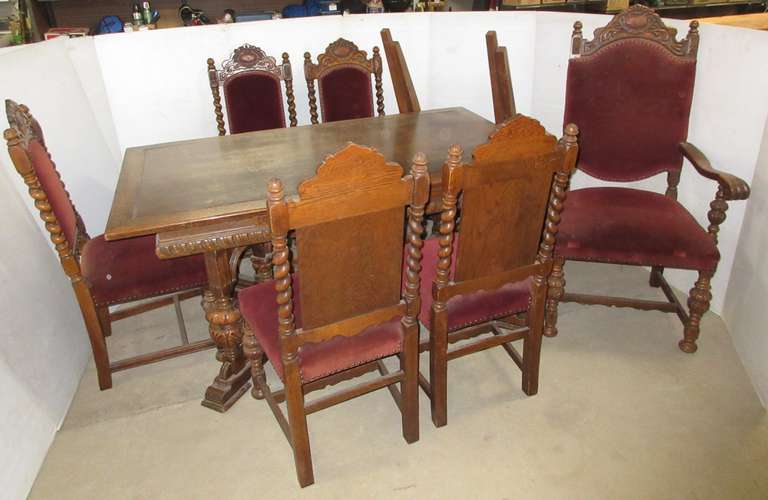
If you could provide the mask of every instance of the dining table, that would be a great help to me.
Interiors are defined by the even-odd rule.
[[[441,168],[450,145],[459,143],[469,155],[476,146],[486,142],[496,127],[492,122],[464,108],[457,107],[197,139],[127,148],[124,157],[105,233],[107,241],[156,234],[156,255],[162,259],[203,254],[208,280],[202,302],[211,337],[216,345],[216,358],[221,365],[211,384],[206,389],[202,404],[206,407],[224,413],[250,388],[250,367],[242,352],[243,321],[236,302],[237,263],[244,249],[271,240],[266,211],[267,182],[274,177],[282,179],[287,197],[296,196],[298,184],[313,175],[325,158],[350,142],[375,148],[389,161],[398,162],[407,173],[416,152],[426,153],[431,180],[431,192],[428,213],[439,211]]]

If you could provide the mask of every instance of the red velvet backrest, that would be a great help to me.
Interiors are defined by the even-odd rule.
[[[46,195],[70,248],[74,246],[77,228],[77,217],[75,209],[55,167],[45,147],[38,140],[34,139],[29,142],[27,150],[37,177],[42,189]]]
[[[686,139],[694,84],[696,64],[695,59],[676,56],[663,46],[655,42],[638,38],[626,38],[606,45],[592,54],[570,59],[568,69],[564,123],[577,123],[580,130],[580,149],[579,168],[598,178],[611,181],[632,181],[646,178],[661,172],[679,170],[682,165],[682,156],[677,145]]]
[[[285,116],[283,104],[283,96],[280,81],[276,76],[266,72],[255,71],[237,74],[224,81],[223,86],[230,132],[232,134],[286,127]]]
[[[329,122],[359,118],[373,117],[374,113],[371,77],[371,73],[360,67],[352,66],[340,66],[327,71],[319,77],[319,90],[322,115],[323,122]]]

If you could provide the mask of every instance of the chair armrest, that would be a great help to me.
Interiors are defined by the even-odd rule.
[[[709,179],[715,180],[720,186],[726,201],[737,200],[744,200],[748,198],[750,194],[750,189],[747,183],[743,180],[733,175],[719,171],[714,169],[709,161],[706,157],[697,147],[690,143],[686,142],[681,142],[679,146],[682,153],[691,163],[699,174]]]

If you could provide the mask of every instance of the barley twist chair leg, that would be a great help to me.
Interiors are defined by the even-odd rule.
[[[710,283],[713,273],[701,271],[697,280],[689,294],[688,304],[690,316],[688,321],[684,327],[684,338],[679,343],[679,347],[683,352],[690,353],[696,352],[697,348],[696,342],[699,336],[701,316],[708,311],[712,296]]]
[[[553,337],[558,334],[557,325],[559,300],[563,297],[565,288],[564,267],[564,259],[561,257],[555,257],[552,270],[548,280],[548,294],[546,302],[545,323],[543,334],[548,337]]]

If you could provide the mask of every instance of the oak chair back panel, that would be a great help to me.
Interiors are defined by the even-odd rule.
[[[534,264],[537,257],[554,172],[563,165],[565,150],[557,147],[557,139],[545,132],[542,126],[534,120],[518,116],[516,120],[492,136],[490,142],[477,148],[474,153],[474,161],[463,169],[461,207],[462,215],[455,276],[456,281],[472,280]]]
[[[404,208],[400,207],[297,229],[296,236],[301,267],[300,271],[302,327],[306,329],[314,328],[374,310],[399,304],[401,294]]]
[[[401,303],[401,285],[405,208],[413,199],[413,181],[411,175],[403,179],[400,165],[386,162],[381,154],[372,149],[350,144],[330,157],[318,168],[316,176],[301,183],[298,189],[299,199],[288,203],[287,229],[295,229],[298,256],[301,261],[300,280],[301,325],[304,331],[320,327],[375,310],[395,306]]]

